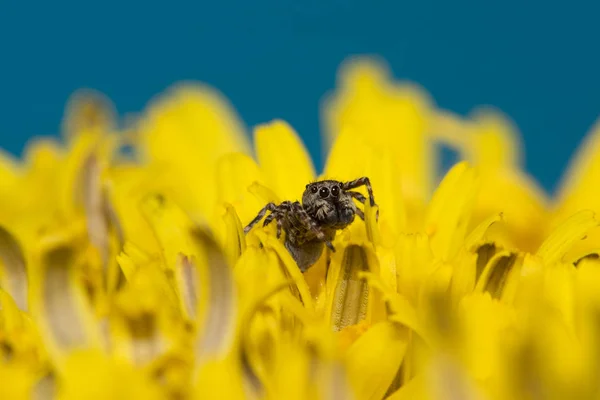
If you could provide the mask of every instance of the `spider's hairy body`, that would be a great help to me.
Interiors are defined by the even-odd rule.
[[[270,224],[273,220],[277,220],[277,238],[283,230],[286,234],[284,243],[303,273],[318,260],[322,253],[325,244],[331,251],[336,251],[331,243],[334,239],[337,231],[345,228],[352,223],[357,215],[364,220],[364,212],[356,206],[353,198],[364,204],[366,199],[361,193],[350,190],[362,186],[366,186],[369,196],[370,206],[376,206],[368,177],[363,177],[353,181],[343,182],[332,180],[324,180],[307,184],[301,202],[297,201],[293,202],[285,201],[278,205],[271,203],[267,204],[249,224],[244,230],[246,233],[265,216],[266,212],[271,211],[264,221],[263,226]]]

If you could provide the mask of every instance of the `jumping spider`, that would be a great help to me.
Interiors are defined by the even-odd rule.
[[[364,212],[356,206],[352,199],[356,199],[364,205],[366,198],[362,194],[351,190],[364,185],[368,191],[370,206],[376,206],[370,182],[366,176],[355,180],[347,182],[341,182],[333,180],[325,180],[307,184],[302,197],[302,203],[285,201],[280,204],[268,203],[246,227],[243,232],[248,233],[265,215],[267,211],[271,212],[264,221],[263,226],[270,224],[273,220],[277,220],[277,238],[280,238],[282,229],[286,232],[284,244],[295,260],[303,273],[317,261],[323,250],[323,243],[332,251],[336,251],[331,242],[335,237],[337,230],[343,229],[353,222],[356,214],[364,221]]]

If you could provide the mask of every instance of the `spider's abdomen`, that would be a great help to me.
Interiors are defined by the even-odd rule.
[[[285,241],[285,246],[297,263],[300,270],[304,272],[311,266],[317,262],[323,251],[324,245],[321,241],[314,239],[299,245],[298,245],[288,240]]]

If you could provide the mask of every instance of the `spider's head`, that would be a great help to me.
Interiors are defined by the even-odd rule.
[[[353,221],[356,213],[356,207],[351,196],[342,189],[342,182],[331,180],[325,180],[311,183],[307,185],[303,194],[302,201],[303,206],[309,215],[314,219],[322,226],[338,229],[342,229]]]

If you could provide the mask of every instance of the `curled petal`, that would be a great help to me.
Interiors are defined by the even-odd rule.
[[[225,240],[224,249],[227,255],[229,265],[234,266],[241,255],[245,251],[246,245],[246,240],[242,225],[234,207],[227,204],[225,214],[223,218],[226,227],[225,234]]]
[[[76,91],[68,100],[62,124],[62,131],[64,136],[69,140],[73,140],[80,135],[94,131],[107,132],[115,129],[116,114],[114,106],[110,100],[104,95],[98,91],[87,89]]]
[[[589,210],[583,210],[570,217],[554,230],[546,239],[539,248],[536,254],[543,259],[546,263],[550,264],[561,261],[564,256],[572,247],[577,242],[585,238],[588,232],[592,229],[600,225],[600,221],[596,217],[595,213]]]
[[[500,299],[507,295],[504,289],[512,289],[511,283],[519,274],[523,260],[517,253],[505,251],[497,254],[489,261],[478,280],[475,290],[481,292],[489,292],[493,298]]]
[[[370,320],[374,300],[367,281],[361,278],[360,273],[367,272],[374,272],[379,273],[379,266],[375,255],[372,250],[365,246],[351,244],[345,248],[342,255],[335,257],[329,271],[327,281],[329,301],[328,312],[331,326],[334,331],[339,331],[349,326],[357,324],[363,320]]]
[[[2,262],[2,271],[0,274],[0,286],[4,288],[12,297],[19,308],[24,311],[27,311],[28,297],[28,281],[25,257],[20,245],[14,236],[4,228],[0,226],[0,259]]]
[[[495,224],[499,222],[503,221],[503,213],[499,213],[491,216],[483,221],[472,230],[470,234],[466,237],[465,242],[465,249],[470,252],[477,251],[477,248],[480,246],[481,242],[487,242],[486,234],[490,228]]]
[[[198,359],[221,357],[232,347],[235,336],[238,309],[236,291],[230,267],[224,255],[212,237],[202,230],[193,230],[191,233],[195,251],[193,261],[197,264],[200,280],[200,292],[199,301],[197,306],[198,312],[199,327],[196,342],[196,355]]]
[[[98,348],[100,341],[97,325],[85,298],[82,288],[76,278],[76,270],[77,255],[74,248],[66,244],[60,244],[42,251],[38,263],[33,266],[37,272],[31,286],[31,307],[43,333],[42,337],[49,350],[58,357],[74,349],[87,348]]]

